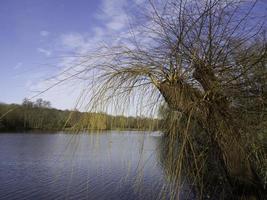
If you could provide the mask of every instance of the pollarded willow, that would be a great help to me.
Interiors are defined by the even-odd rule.
[[[267,53],[266,28],[264,23],[266,19],[262,7],[266,6],[265,2],[235,0],[178,0],[156,1],[151,0],[143,10],[142,17],[138,15],[141,24],[131,29],[129,38],[124,40],[118,45],[105,47],[85,58],[86,63],[81,70],[77,70],[75,76],[81,76],[90,80],[90,99],[88,104],[92,107],[102,106],[104,102],[112,102],[114,106],[123,106],[127,109],[131,104],[136,106],[143,101],[149,101],[148,107],[153,108],[162,100],[166,102],[171,112],[175,112],[175,117],[167,117],[166,137],[179,141],[179,147],[176,154],[175,171],[178,179],[186,166],[191,168],[187,172],[194,176],[192,180],[198,189],[198,198],[204,199],[203,184],[218,184],[220,180],[210,183],[205,176],[210,172],[207,172],[207,160],[211,155],[215,154],[218,171],[225,178],[223,188],[227,185],[229,194],[233,199],[237,198],[246,199],[264,198],[264,192],[266,185],[262,172],[264,172],[263,166],[266,165],[266,155],[258,143],[257,135],[263,136],[266,125],[266,111],[267,97],[266,84],[267,76],[266,69]],[[94,81],[86,77],[86,74],[94,72]],[[256,143],[260,147],[256,150],[252,148]],[[225,188],[219,198],[224,198]]]

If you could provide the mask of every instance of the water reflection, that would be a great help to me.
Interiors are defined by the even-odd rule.
[[[188,164],[180,162],[181,158],[179,160],[179,147],[180,145],[177,138],[169,138],[163,136],[158,142],[157,154],[158,156],[158,161],[164,173],[165,180],[165,187],[168,192],[171,199],[183,199],[181,200],[190,199],[197,199],[195,195],[194,188],[192,184],[190,177],[187,172],[191,170]],[[182,154],[183,157],[187,155]]]
[[[154,199],[170,199],[169,193],[165,186],[167,185],[162,168],[159,166],[157,150],[161,139],[157,133],[149,134],[144,134],[140,132],[106,132],[108,133],[89,134],[0,134],[0,199],[102,199]]]

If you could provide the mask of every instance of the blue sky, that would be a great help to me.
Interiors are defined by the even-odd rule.
[[[97,42],[101,42],[109,34],[119,33],[124,30],[127,23],[127,17],[123,7],[130,5],[130,0],[46,0],[1,0],[0,3],[0,96],[0,102],[11,103],[20,103],[24,97],[30,97],[45,88],[39,87],[43,80],[50,76],[57,73],[66,61],[58,58],[70,52],[83,52],[93,47]],[[69,88],[66,92],[66,88],[56,88],[40,96],[51,101],[54,107],[65,109],[66,108],[70,109],[74,107],[78,93],[75,89]],[[131,0],[137,3],[141,0]]]
[[[51,84],[46,79],[54,75],[59,73],[76,60],[66,56],[74,54],[83,54],[90,50],[94,50],[100,43],[105,42],[115,41],[118,35],[122,36],[126,35],[126,31],[129,27],[129,17],[136,7],[143,4],[146,0],[0,0],[0,102],[11,103],[21,103],[23,98],[29,98],[48,88]],[[39,96],[47,100],[51,101],[53,107],[64,109],[71,109],[75,107],[75,103],[80,93],[84,87],[84,83],[81,81],[78,83],[68,82],[63,85],[54,88]],[[266,13],[266,6],[259,6],[256,10],[259,14]],[[267,5],[265,0],[261,0],[261,5]]]

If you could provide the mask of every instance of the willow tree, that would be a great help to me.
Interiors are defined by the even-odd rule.
[[[87,65],[76,74],[87,74],[93,70],[95,79],[91,83],[95,87],[90,103],[108,101],[115,98],[121,103],[123,98],[129,107],[132,102],[125,100],[129,97],[142,98],[151,101],[151,108],[161,100],[165,101],[171,110],[176,112],[178,117],[168,122],[169,127],[166,131],[168,136],[179,140],[179,151],[177,155],[181,168],[186,161],[186,155],[191,155],[194,161],[190,168],[198,179],[194,183],[201,185],[200,177],[205,165],[205,152],[217,152],[219,163],[222,167],[233,192],[241,198],[254,199],[263,195],[264,187],[264,182],[260,177],[258,167],[264,165],[265,154],[261,151],[257,151],[257,156],[253,156],[251,152],[252,146],[257,140],[256,135],[266,128],[266,62],[267,44],[264,20],[267,20],[258,9],[256,1],[228,0],[177,0],[155,1],[150,0],[144,10],[142,17],[138,16],[140,21],[139,26],[133,25],[128,38],[117,45],[105,47],[86,58]],[[194,142],[198,136],[198,132],[203,134],[205,139],[202,143],[206,150],[199,151]],[[251,194],[244,196],[249,190]],[[262,6],[267,6],[263,1]],[[196,126],[198,131],[193,131]],[[203,198],[200,191],[199,197]]]

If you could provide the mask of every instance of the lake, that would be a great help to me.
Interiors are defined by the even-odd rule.
[[[45,133],[37,134],[31,133],[17,134],[0,134],[0,199],[39,200],[46,199],[72,199],[78,200],[82,199],[105,200],[124,200],[138,199],[142,200],[169,199],[170,195],[167,178],[165,176],[164,169],[159,161],[158,150],[159,142],[161,138],[160,134],[156,132],[149,133],[139,132],[121,132],[112,131],[108,132],[83,134],[73,134],[59,133],[53,134]]]

